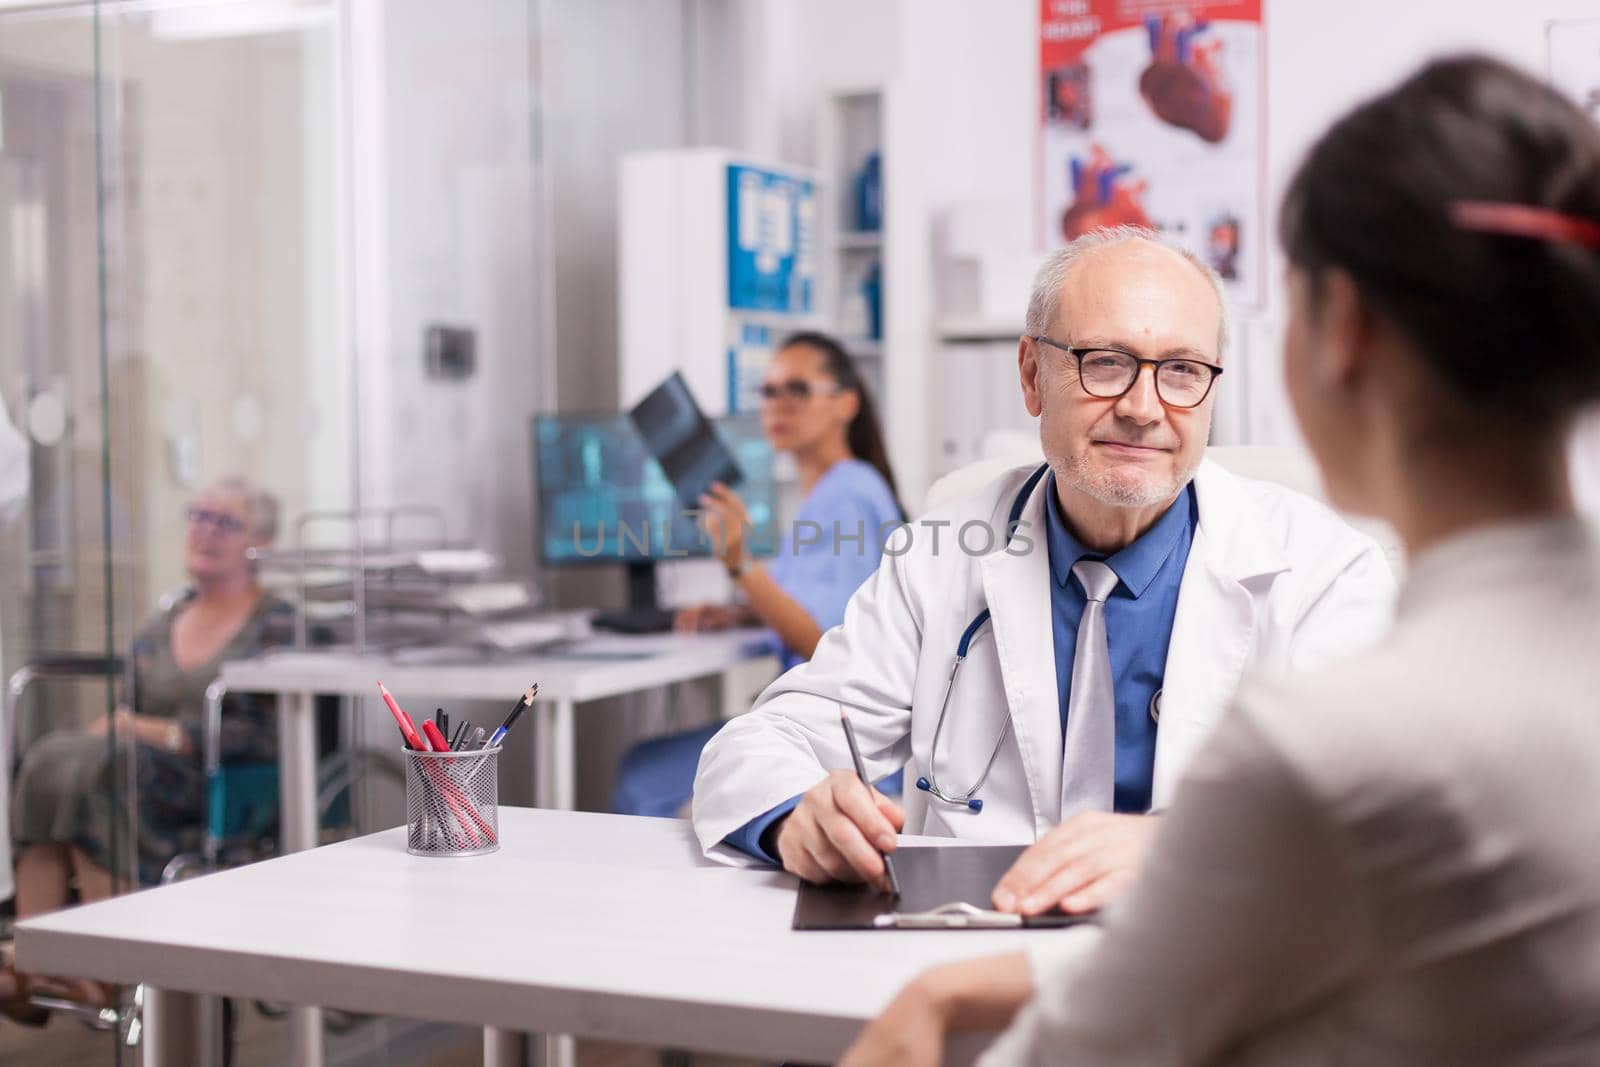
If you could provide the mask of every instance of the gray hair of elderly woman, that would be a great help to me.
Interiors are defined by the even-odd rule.
[[[1218,300],[1220,321],[1217,356],[1219,360],[1226,351],[1230,335],[1229,310],[1223,283],[1217,272],[1191,250],[1166,234],[1141,227],[1122,225],[1091,230],[1050,254],[1037,271],[1026,315],[1025,328],[1028,336],[1039,336],[1047,333],[1059,309],[1061,288],[1072,266],[1089,251],[1134,240],[1144,240],[1175,252],[1191,263],[1212,286]]]
[[[201,495],[237,497],[244,500],[248,509],[250,532],[255,539],[265,543],[274,541],[278,531],[279,505],[276,497],[241,476],[229,476],[216,480],[207,486]]]

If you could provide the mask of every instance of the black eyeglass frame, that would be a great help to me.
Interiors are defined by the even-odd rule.
[[[1098,399],[1119,399],[1135,386],[1145,365],[1156,367],[1153,377],[1158,398],[1164,405],[1181,410],[1190,410],[1204,403],[1217,379],[1223,372],[1222,367],[1189,357],[1176,357],[1158,360],[1144,358],[1122,349],[1105,347],[1090,347],[1076,348],[1043,335],[1029,335],[1035,342],[1045,344],[1065,352],[1076,360],[1079,383],[1085,393]],[[1103,395],[1091,392],[1084,380],[1082,372],[1082,358],[1093,351],[1114,353],[1136,361],[1135,373],[1125,388],[1115,394]],[[1204,391],[1192,404],[1173,403],[1165,397],[1160,382],[1160,368],[1167,363],[1185,363],[1204,367],[1211,372]]]
[[[190,504],[185,506],[184,513],[185,521],[207,526],[226,536],[242,533],[247,529],[247,523],[226,512]]]

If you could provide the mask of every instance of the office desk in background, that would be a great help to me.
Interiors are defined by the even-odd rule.
[[[268,693],[278,695],[282,821],[281,840],[285,852],[308,848],[317,843],[314,696],[343,695],[374,698],[379,679],[405,703],[409,694],[442,700],[483,700],[508,708],[532,682],[539,682],[540,692],[529,714],[535,734],[533,779],[537,806],[567,810],[575,808],[574,714],[578,703],[631,694],[702,677],[765,671],[769,679],[777,674],[777,661],[760,647],[767,631],[746,629],[715,633],[590,637],[544,653],[446,662],[419,660],[412,654],[397,656],[329,651],[282,651],[251,659],[223,663],[219,676],[228,693]],[[388,714],[379,704],[374,711],[387,721]],[[414,718],[427,712],[414,705]]]
[[[183,1043],[194,1035],[173,1031],[172,1019],[194,1019],[192,991],[486,1026],[485,1063],[499,1065],[509,1032],[549,1032],[810,1063],[833,1062],[865,1023],[914,975],[933,963],[1015,950],[1032,938],[1072,936],[1070,931],[792,932],[796,880],[780,872],[729,867],[706,861],[685,821],[502,807],[500,852],[487,856],[447,859],[407,855],[403,827],[26,921],[18,927],[19,965],[25,970],[149,984],[156,988],[145,1063],[184,1063]]]
[[[281,851],[296,852],[317,845],[315,697],[322,694],[374,697],[379,679],[404,702],[412,694],[442,700],[485,700],[508,707],[535,680],[541,693],[525,719],[532,718],[535,800],[540,807],[571,810],[576,806],[574,708],[579,703],[634,693],[707,676],[722,675],[726,694],[736,678],[776,677],[779,663],[762,647],[768,631],[745,629],[704,634],[595,635],[546,652],[527,655],[440,662],[419,661],[412,655],[392,656],[334,651],[284,651],[221,665],[219,680],[229,693],[273,693],[278,699]],[[314,1009],[295,1009],[290,1018],[290,1047],[297,1067],[319,1067],[323,1063],[321,1014]],[[388,722],[388,712],[374,699],[374,712]],[[413,716],[425,715],[425,708],[412,706]]]

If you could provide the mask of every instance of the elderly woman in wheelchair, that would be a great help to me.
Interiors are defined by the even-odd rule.
[[[20,919],[66,906],[75,888],[78,901],[89,902],[111,896],[113,800],[131,772],[135,783],[134,840],[121,845],[135,854],[141,884],[153,884],[175,855],[197,850],[205,831],[207,792],[201,753],[207,689],[225,660],[247,657],[292,638],[293,608],[261,587],[249,551],[271,543],[277,528],[275,499],[240,479],[227,479],[199,494],[188,508],[185,549],[190,588],[151,618],[132,643],[129,676],[116,712],[85,728],[60,728],[44,735],[24,752],[14,783],[11,828],[16,846],[16,912]],[[95,982],[21,974],[8,959],[0,963],[0,1011],[22,1022],[42,1023],[47,1013],[33,1002],[41,994],[106,1007],[115,992]],[[275,760],[276,734],[270,701],[232,698],[222,720],[222,759],[263,763]]]

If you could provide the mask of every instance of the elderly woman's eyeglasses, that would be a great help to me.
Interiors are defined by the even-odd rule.
[[[199,506],[191,506],[186,509],[186,518],[191,524],[210,527],[220,534],[229,535],[240,533],[246,528],[244,522],[229,513]]]
[[[1120,398],[1132,388],[1145,364],[1154,367],[1154,379],[1158,399],[1172,408],[1193,408],[1203,402],[1223,368],[1192,359],[1176,358],[1157,360],[1145,359],[1123,350],[1110,348],[1077,348],[1041,335],[1034,335],[1034,340],[1065,352],[1076,360],[1080,384],[1088,395],[1103,399]]]

